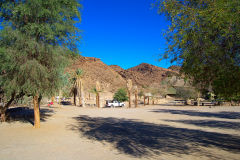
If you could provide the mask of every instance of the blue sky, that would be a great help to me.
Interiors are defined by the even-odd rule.
[[[137,65],[144,62],[166,68],[172,65],[167,61],[158,62],[157,59],[159,54],[163,53],[166,47],[166,42],[163,36],[164,31],[167,29],[169,23],[165,17],[157,14],[157,10],[152,8],[151,4],[155,0],[82,0],[83,7],[82,14],[82,21],[79,27],[82,31],[82,40],[79,44],[79,49],[83,56],[100,58],[103,62],[109,65],[114,64],[118,65],[126,69]]]

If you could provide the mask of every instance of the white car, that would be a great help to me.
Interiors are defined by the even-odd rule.
[[[107,100],[106,102],[106,106],[109,107],[123,107],[126,105],[122,102],[121,102],[114,100]]]

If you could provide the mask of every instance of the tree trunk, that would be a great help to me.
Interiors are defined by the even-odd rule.
[[[41,94],[38,98],[38,103],[39,109],[40,111],[40,104],[42,99],[42,95]]]
[[[76,107],[76,100],[77,92],[75,87],[73,92],[74,96],[74,104]]]
[[[146,100],[145,102],[146,98],[144,95],[144,107],[146,104]]]
[[[40,113],[38,100],[38,96],[34,96],[33,98],[34,110],[34,128],[40,128]]]
[[[79,91],[79,98],[78,96],[79,102],[79,106],[81,107],[82,106],[81,95],[80,96],[81,93]]]
[[[84,102],[85,98],[83,84],[83,82],[81,80],[81,89],[80,87],[81,95],[81,103],[82,107],[85,107],[85,100]]]
[[[150,101],[148,96],[148,101],[147,105],[149,105],[149,101]]]
[[[6,110],[5,109],[1,109],[1,122],[5,122],[6,120]]]
[[[132,92],[128,91],[129,97],[129,108],[131,108],[131,93]]]
[[[154,102],[154,97],[152,100],[152,105],[156,104]]]
[[[197,105],[198,106],[200,106],[200,93],[198,92]]]
[[[100,107],[100,100],[99,93],[96,93],[96,105],[99,109]]]
[[[137,109],[138,101],[138,96],[139,95],[135,94],[135,106]]]
[[[15,94],[12,94],[11,98],[6,104],[1,107],[0,106],[1,118],[1,122],[5,122],[6,120],[6,112],[10,105],[11,105],[15,98]]]

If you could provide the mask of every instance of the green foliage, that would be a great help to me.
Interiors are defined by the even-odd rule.
[[[128,98],[126,90],[127,89],[122,88],[118,89],[118,90],[114,95],[114,99],[118,101],[123,102],[128,100]]]
[[[183,66],[181,69],[185,76],[190,79],[195,86],[200,90],[207,89],[211,86],[215,94],[224,98],[237,97],[240,92],[240,53],[240,23],[239,19],[240,1],[236,0],[226,1],[228,0],[220,0],[214,1],[210,0],[198,1],[187,0],[183,1],[175,0],[158,0],[156,4],[157,4],[159,11],[167,16],[171,22],[171,24],[165,38],[168,40],[168,49],[162,58],[170,58]]]
[[[80,14],[79,9],[80,5],[77,0],[53,0],[49,1],[41,0],[22,0],[14,1],[6,0],[0,2],[0,18],[3,20],[0,25],[4,28],[0,32],[0,86],[4,91],[5,96],[9,96],[13,94],[22,92],[28,95],[46,95],[51,96],[65,85],[67,85],[68,77],[64,72],[64,68],[67,66],[69,57],[70,57],[77,52],[76,43],[79,39],[78,32],[80,31],[74,26],[80,19]]]
[[[75,73],[77,77],[81,77],[84,73],[82,69],[78,68],[79,69],[76,69]]]
[[[140,98],[144,96],[144,92],[141,90],[138,94],[138,95]]]
[[[182,87],[175,87],[176,91],[176,97],[181,98],[186,100],[189,99],[196,99],[197,97],[197,92],[196,90],[192,88]]]
[[[97,91],[96,87],[94,87],[89,91],[92,93],[96,94],[101,92],[102,91]]]
[[[70,76],[72,76],[70,80],[71,86],[72,86],[76,87],[73,85],[76,85],[76,82],[78,78],[82,78],[83,74],[84,76],[84,71],[82,69],[78,68],[77,68],[73,74],[72,72],[72,75]]]

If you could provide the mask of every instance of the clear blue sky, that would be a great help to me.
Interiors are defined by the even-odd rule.
[[[109,65],[114,64],[118,65],[126,69],[137,65],[144,62],[166,68],[172,65],[166,61],[157,62],[158,55],[164,52],[164,50],[167,46],[163,34],[164,30],[166,30],[169,23],[163,15],[158,15],[156,8],[152,10],[151,4],[155,0],[82,0],[83,7],[82,14],[82,21],[79,27],[83,31],[82,36],[82,40],[79,44],[79,49],[82,55],[88,57],[96,57],[101,59],[105,63]]]

